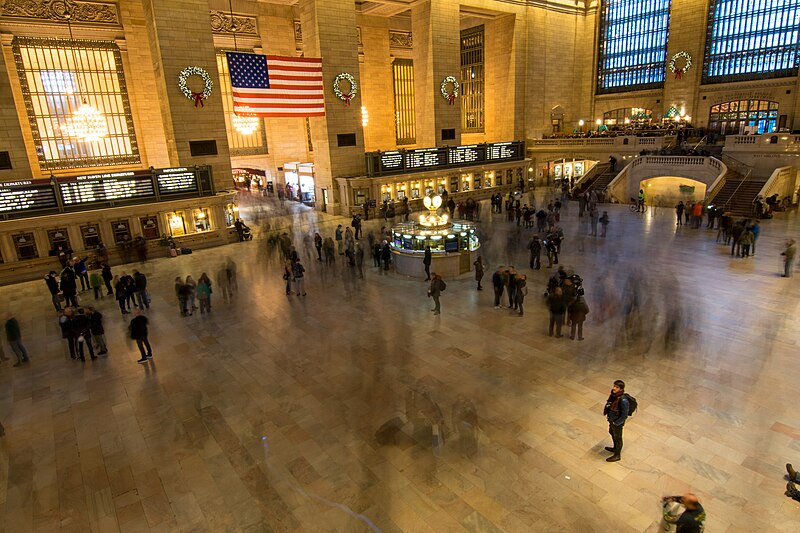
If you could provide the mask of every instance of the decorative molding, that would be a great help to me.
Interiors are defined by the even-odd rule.
[[[295,39],[296,43],[302,43],[303,39],[301,22],[295,19],[294,23],[294,27]]]
[[[78,0],[0,0],[0,16],[7,17],[38,19],[57,21],[67,21],[67,15],[71,15],[71,21],[81,23],[120,24],[116,3]]]
[[[256,17],[238,14],[232,15],[224,11],[210,10],[210,16],[212,32],[219,34],[233,34],[249,36],[258,36]],[[236,31],[233,30],[235,26]]]
[[[357,35],[357,42],[358,46],[363,46],[362,35],[361,29],[360,26],[358,26],[356,27]]]
[[[403,48],[410,49],[413,47],[412,32],[390,30],[389,33],[390,48]]]

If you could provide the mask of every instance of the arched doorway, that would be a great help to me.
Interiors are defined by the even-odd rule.
[[[715,105],[710,108],[709,123],[709,130],[726,135],[735,135],[747,133],[756,134],[769,133],[777,130],[779,117],[778,112],[779,102],[764,100],[735,100]]]
[[[639,187],[645,190],[648,205],[656,205],[660,207],[674,207],[679,201],[683,201],[685,205],[688,205],[704,199],[707,187],[705,183],[688,178],[673,176],[658,176],[660,177],[649,178],[641,181]]]

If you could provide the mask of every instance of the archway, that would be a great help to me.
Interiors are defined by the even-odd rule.
[[[705,198],[707,186],[703,182],[683,177],[673,176],[660,176],[641,180],[638,186],[646,191],[647,205],[655,205],[661,207],[674,207],[679,201],[683,201],[687,205],[700,201]]]

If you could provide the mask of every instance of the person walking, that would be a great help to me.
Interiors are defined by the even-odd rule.
[[[623,444],[623,428],[626,420],[630,412],[630,403],[628,399],[625,395],[625,383],[621,380],[616,380],[613,384],[612,390],[605,405],[603,413],[606,417],[609,424],[609,433],[612,437],[613,447],[605,447],[606,451],[613,452],[612,456],[606,459],[607,462],[615,462],[620,461]]]
[[[95,346],[98,351],[98,355],[103,355],[107,354],[107,346],[104,333],[103,315],[92,306],[88,306],[89,313],[90,329],[91,335],[95,343]]]
[[[314,245],[316,249],[318,257],[318,261],[322,262],[322,252],[323,240],[321,236],[318,232],[315,232],[314,237]]]
[[[494,292],[494,309],[501,309],[501,300],[505,287],[504,270],[504,266],[499,266],[492,276],[492,281]]]
[[[286,296],[292,294],[291,288],[292,280],[292,263],[289,261],[285,261],[284,264],[283,280],[286,282],[285,291]]]
[[[304,288],[304,275],[305,269],[299,261],[295,261],[291,267],[293,280],[295,284],[295,291],[298,296],[307,296]]]
[[[753,242],[751,248],[752,255],[754,256],[756,251],[756,244],[760,235],[760,225],[758,221],[759,220],[755,220],[752,226],[749,228],[753,235]]]
[[[784,273],[781,277],[792,277],[793,273],[793,269],[796,252],[796,245],[794,239],[790,239],[786,241],[784,250],[781,254],[784,258]]]
[[[344,255],[343,238],[343,233],[342,226],[340,223],[335,230],[335,238],[339,255]]]
[[[519,316],[524,316],[524,310],[523,306],[525,298],[528,293],[527,284],[527,276],[523,274],[517,277],[516,282],[515,307],[519,312]]]
[[[62,338],[67,341],[67,345],[70,356],[70,358],[74,360],[77,358],[75,348],[75,337],[72,325],[72,319],[74,312],[73,308],[68,307],[63,310],[61,315],[59,318],[59,325],[61,329]]]
[[[562,290],[560,287],[556,287],[547,299],[547,303],[550,315],[549,326],[549,336],[553,336],[555,331],[555,337],[558,338],[564,337],[561,332],[564,320],[564,315],[566,311],[566,304]]]
[[[201,315],[211,311],[211,300],[212,288],[211,290],[212,283],[207,274],[203,272],[198,280],[196,290],[196,297],[199,303]]]
[[[147,289],[147,279],[146,275],[134,269],[134,275],[133,275],[135,290],[135,294],[136,300],[140,309],[146,308],[149,309],[150,299]]]
[[[69,262],[68,262],[66,267],[60,272],[60,288],[65,300],[65,306],[72,307],[77,307],[77,287],[76,276]]]
[[[126,287],[125,283],[119,276],[115,276],[113,281],[114,285],[114,290],[115,298],[118,304],[122,314],[128,314],[129,312],[126,308],[125,299],[126,301]]]
[[[94,269],[89,275],[89,282],[90,286],[93,291],[95,300],[102,298],[103,279],[102,278],[101,273]]]
[[[106,295],[113,295],[114,291],[113,287],[111,283],[114,277],[110,267],[107,263],[103,263],[101,271],[101,276],[104,282],[107,293]]]
[[[733,225],[731,231],[731,256],[741,256],[741,244],[740,240],[745,231],[745,227],[743,223],[738,222]]]
[[[90,286],[89,281],[88,272],[86,264],[88,257],[84,257],[83,259],[79,259],[77,256],[73,258],[73,269],[81,284],[81,291],[89,290]]]
[[[432,254],[430,246],[425,246],[423,261],[424,268],[426,275],[425,281],[430,281],[431,279],[430,267],[432,262]]]
[[[136,363],[144,364],[153,359],[152,350],[148,337],[148,327],[149,321],[147,317],[142,314],[141,310],[137,309],[134,313],[134,317],[131,321],[129,327],[131,339],[135,340],[142,357]]]
[[[46,277],[44,278],[49,291],[51,295],[51,299],[56,311],[61,313],[61,305],[60,301],[61,299],[58,279],[56,271],[50,271]]]
[[[89,316],[85,312],[84,308],[78,307],[73,317],[72,324],[76,340],[78,359],[85,363],[84,347],[87,349],[92,360],[98,359],[94,353],[93,342],[91,332],[91,324]]]
[[[607,228],[610,221],[607,211],[603,211],[603,215],[600,217],[599,221],[601,225],[601,238],[605,238],[607,233]]]
[[[188,289],[186,292],[187,300],[187,306],[189,310],[189,314],[192,315],[194,310],[198,309],[196,305],[196,291],[197,285],[196,281],[191,277],[193,276],[188,275],[185,280],[185,284]]]
[[[681,226],[683,225],[682,220],[683,215],[686,208],[686,207],[683,202],[684,201],[679,201],[679,203],[675,206],[675,210],[677,222],[676,224],[677,226]]]
[[[434,309],[432,309],[434,315],[439,315],[441,310],[440,305],[440,300],[441,292],[446,289],[446,285],[441,276],[433,272],[430,286],[428,292],[428,296],[432,298],[434,302]]]
[[[5,330],[7,342],[17,357],[17,362],[12,366],[17,367],[24,363],[28,363],[30,361],[27,351],[22,343],[21,329],[19,323],[11,312],[5,314]]]
[[[690,492],[680,496],[666,496],[661,499],[664,506],[663,518],[667,525],[675,525],[676,529],[676,533],[701,533],[704,529],[704,522],[706,518],[706,514],[696,495]],[[675,503],[683,505],[684,511],[679,516],[675,514],[670,504]]]
[[[591,230],[591,235],[597,237],[597,227],[599,219],[599,215],[598,211],[595,207],[591,207],[589,211],[590,224]]]
[[[475,268],[475,278],[477,282],[477,289],[478,291],[482,290],[481,282],[484,275],[484,266],[481,255],[480,257],[479,255],[473,265]]]
[[[529,266],[531,269],[538,270],[541,268],[541,254],[542,246],[538,236],[534,235],[531,240],[528,246],[530,253],[530,257]]]
[[[508,308],[511,309],[513,308],[516,309],[515,301],[516,293],[516,286],[517,288],[516,279],[517,275],[514,266],[510,266],[506,271],[506,280],[505,278],[507,297],[508,295]]]
[[[580,290],[575,298],[568,306],[567,310],[571,328],[570,339],[574,340],[576,336],[576,329],[578,341],[584,340],[583,333],[583,325],[589,312],[589,308],[585,301],[580,288]]]

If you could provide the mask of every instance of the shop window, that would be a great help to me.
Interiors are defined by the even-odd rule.
[[[11,236],[15,245],[18,260],[29,260],[38,258],[38,254],[34,238],[33,233],[22,233]]]
[[[47,232],[49,244],[50,255],[57,255],[60,246],[65,251],[71,249],[69,240],[67,230],[62,228],[48,230]]]
[[[736,135],[747,132],[753,134],[770,133],[776,131],[778,118],[778,102],[763,100],[736,100],[715,105],[710,108],[709,123],[709,130],[720,133]]]
[[[88,250],[95,249],[100,245],[101,241],[99,230],[99,225],[91,224],[80,228],[82,238],[84,246],[84,249]]]
[[[15,37],[11,44],[40,167],[45,170],[140,163],[140,159],[119,47],[115,43],[90,40],[66,40],[46,38]],[[97,141],[87,142],[68,135],[67,120],[82,104],[83,99],[101,113],[106,134]]]
[[[167,213],[167,221],[171,237],[172,236],[182,236],[186,234],[186,230],[185,217],[182,211]]]
[[[460,97],[462,110],[462,133],[484,133],[484,26],[480,26],[461,31],[460,37],[461,91]]]
[[[368,189],[362,188],[353,189],[354,205],[358,206],[362,206],[366,202],[368,198]]]
[[[197,232],[211,231],[211,224],[209,210],[206,208],[193,209],[193,215],[195,230]]]
[[[232,203],[226,205],[225,210],[225,221],[227,227],[233,227],[238,217],[238,206]]]
[[[130,224],[128,220],[119,220],[111,223],[112,231],[114,238],[114,242],[117,244],[125,243],[131,241]]]
[[[140,217],[140,223],[142,230],[142,235],[144,239],[150,240],[154,239],[158,239],[160,236],[158,221],[157,217],[153,216],[148,216],[146,217]]]

